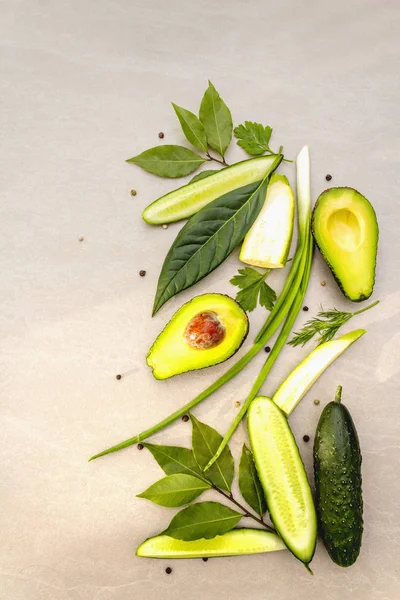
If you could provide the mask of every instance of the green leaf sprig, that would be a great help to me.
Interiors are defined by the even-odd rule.
[[[321,311],[317,313],[317,316],[307,321],[303,327],[299,332],[294,333],[294,337],[287,343],[294,347],[299,345],[303,346],[315,336],[318,335],[318,345],[319,345],[332,339],[340,328],[343,325],[355,316],[364,312],[377,305],[380,301],[378,300],[370,305],[355,312],[347,312],[339,311],[335,308],[327,311]]]
[[[234,276],[229,282],[241,289],[236,295],[236,299],[245,311],[250,312],[256,308],[257,302],[268,310],[272,310],[277,297],[275,291],[264,281],[272,269],[267,269],[264,273],[260,273],[257,269],[246,267],[238,271],[239,274]]]
[[[172,105],[187,140],[198,150],[204,153],[204,157],[190,149],[179,145],[162,145],[151,148],[134,157],[128,159],[127,162],[133,163],[151,173],[166,178],[176,178],[185,176],[195,171],[206,161],[213,161],[225,166],[229,166],[225,159],[225,154],[231,141],[233,128],[231,112],[210,81],[208,87],[204,94],[200,107],[199,118],[192,112],[174,103]],[[212,156],[209,149],[214,150],[220,157]]]
[[[249,121],[245,121],[245,123],[237,126],[234,130],[234,135],[238,140],[237,144],[245,150],[249,155],[256,156],[266,153],[273,153],[269,146],[270,139],[273,131],[271,127],[262,125],[258,123]]]
[[[190,415],[192,426],[192,449],[173,446],[166,446],[144,443],[144,447],[150,451],[167,476],[156,482],[138,496],[165,507],[176,507],[188,504],[210,489],[217,492],[234,505],[235,510],[221,503],[210,501],[204,501],[185,507],[176,514],[163,534],[181,540],[190,541],[204,538],[209,539],[227,532],[234,528],[243,517],[249,517],[270,532],[275,530],[265,522],[264,517],[267,507],[263,491],[257,474],[253,457],[251,451],[244,445],[239,468],[239,488],[244,499],[254,512],[252,512],[233,496],[231,489],[234,476],[234,460],[228,445],[205,474],[202,470],[214,455],[223,438],[215,429]]]

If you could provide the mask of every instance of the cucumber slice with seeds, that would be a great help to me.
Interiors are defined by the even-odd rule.
[[[255,399],[250,406],[248,414],[248,429],[255,462],[259,477],[264,491],[269,512],[276,529],[290,551],[301,561],[307,565],[312,559],[315,549],[317,533],[317,519],[312,494],[304,467],[297,445],[286,418],[282,412],[270,398],[260,396]]]
[[[233,556],[277,551],[287,549],[277,534],[266,531],[255,529],[238,528],[230,531],[226,534],[209,539],[203,539],[191,541],[182,541],[163,535],[150,538],[144,541],[138,548],[136,552],[136,556],[151,558],[177,559]]]
[[[270,179],[267,190],[266,199],[263,207],[256,220],[244,239],[239,260],[250,265],[266,268],[281,268],[285,266],[290,248],[293,231],[295,204],[294,195],[287,178],[283,175],[273,174]]]
[[[217,198],[233,190],[262,180],[276,169],[284,156],[279,154],[265,156],[240,162],[230,167],[225,168],[208,177],[186,185],[163,196],[152,203],[144,211],[142,217],[148,224],[163,224],[178,221],[189,217],[197,213],[205,206]]]

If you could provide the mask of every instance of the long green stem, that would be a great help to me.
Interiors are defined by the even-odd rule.
[[[310,235],[307,252],[299,270],[299,277],[296,278],[294,285],[299,292],[294,299],[286,320],[270,354],[254,383],[246,399],[213,457],[206,466],[204,471],[207,471],[218,458],[229,442],[241,421],[244,417],[251,403],[257,395],[266,378],[285,344],[288,337],[293,327],[301,307],[308,285],[310,275],[312,259],[312,240]]]
[[[380,301],[378,300],[374,302],[366,307],[363,308],[359,310],[352,313],[352,316],[358,315],[364,312],[377,305]]]

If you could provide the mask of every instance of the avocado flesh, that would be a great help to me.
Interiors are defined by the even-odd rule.
[[[248,319],[246,314],[238,303],[228,296],[220,294],[205,294],[194,298],[182,306],[174,315],[151,347],[147,356],[147,363],[153,370],[153,374],[156,379],[165,379],[187,371],[200,369],[218,364],[230,358],[241,346],[248,333]],[[223,327],[225,332],[223,339],[213,346],[205,349],[201,349],[190,346],[185,335],[188,326],[192,319],[202,313],[215,313]]]
[[[357,302],[365,300],[370,297],[373,291],[379,230],[375,212],[369,201],[355,189],[345,187],[329,189],[323,192],[318,199],[313,212],[312,224],[313,234],[320,251],[332,272],[344,295],[350,300]]]

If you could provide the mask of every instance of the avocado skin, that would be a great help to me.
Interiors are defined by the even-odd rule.
[[[330,402],[322,412],[317,428],[314,446],[314,468],[316,492],[317,510],[320,532],[325,546],[332,560],[340,566],[345,567],[351,566],[356,560],[360,552],[363,528],[363,510],[361,464],[362,460],[357,432],[348,409],[340,403]]]
[[[226,294],[219,294],[219,295],[227,298],[231,301],[236,303],[242,310],[247,324],[246,331],[235,350],[224,360],[216,362],[215,364],[222,364],[234,356],[239,350],[243,344],[247,337],[250,329],[248,315],[237,301],[228,295]],[[202,370],[211,366],[215,366],[213,364],[200,367],[196,366],[189,366],[181,371],[170,376],[168,378],[174,377],[181,374],[195,370]],[[151,354],[154,347],[157,343],[160,337],[166,328],[171,322],[174,317],[167,323],[163,329],[159,334],[154,342],[150,348],[146,356],[146,360]],[[155,379],[160,380],[167,379],[164,377],[157,377],[152,367],[152,373]],[[181,308],[193,300],[193,298],[185,303]]]
[[[375,255],[375,259],[373,267],[373,279],[370,292],[366,295],[364,294],[356,298],[351,297],[346,291],[341,281],[337,275],[334,266],[332,265],[319,244],[315,229],[315,219],[316,211],[321,200],[326,193],[339,189],[352,191],[361,194],[356,189],[348,186],[344,186],[340,188],[327,188],[321,193],[316,202],[313,210],[311,222],[311,229],[316,244],[321,254],[324,259],[341,291],[346,298],[353,302],[362,302],[368,299],[372,295],[375,283],[376,275],[376,263],[377,255]],[[379,238],[379,229],[377,226],[376,237],[376,243],[378,246]]]

